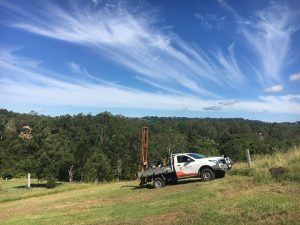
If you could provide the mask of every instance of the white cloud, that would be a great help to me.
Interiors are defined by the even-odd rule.
[[[175,110],[186,109],[191,111],[218,110],[233,112],[259,112],[300,114],[299,95],[263,96],[257,101],[227,99],[218,96],[207,87],[235,88],[239,90],[248,78],[243,73],[240,66],[241,61],[237,61],[234,44],[230,45],[225,51],[207,52],[196,45],[187,43],[173,33],[166,33],[159,30],[154,26],[155,20],[152,16],[141,14],[134,15],[126,10],[116,10],[116,6],[110,7],[115,9],[112,14],[112,9],[103,11],[96,6],[84,8],[80,8],[72,2],[71,10],[67,11],[50,2],[46,4],[33,2],[32,11],[28,12],[7,1],[0,1],[1,5],[14,12],[23,21],[10,23],[11,26],[17,28],[46,37],[82,45],[95,50],[114,61],[135,72],[133,76],[139,80],[155,87],[159,90],[150,92],[126,87],[100,79],[98,74],[91,74],[79,64],[74,62],[66,63],[70,71],[76,75],[54,74],[41,68],[41,63],[26,58],[18,57],[10,50],[1,49],[0,54],[0,104],[62,106],[69,105],[75,107],[99,107],[122,108],[159,109]],[[259,73],[262,81],[277,79],[282,63],[276,73]],[[283,90],[283,86],[277,85],[265,89],[265,92],[276,93]],[[253,29],[263,32],[268,30],[245,22],[248,26],[245,31]],[[266,41],[266,34],[258,37],[254,37],[254,43],[259,40]],[[209,98],[204,99],[202,96],[214,97],[213,100]],[[266,46],[267,51],[272,51],[270,46]],[[271,46],[279,41],[271,41]],[[264,79],[262,74],[267,74]],[[280,62],[284,61],[285,56]]]
[[[2,105],[10,104],[19,105],[23,105],[46,106],[50,107],[54,106],[91,107],[126,108],[152,109],[167,110],[179,110],[187,108],[192,111],[215,110],[220,110],[232,112],[255,112],[263,110],[267,110],[272,113],[279,113],[300,114],[300,110],[299,95],[273,96],[262,96],[260,100],[256,101],[236,101],[232,99],[205,100],[194,95],[180,94],[165,94],[157,92],[149,92],[125,87],[106,82],[102,82],[97,83],[79,79],[62,80],[56,77],[69,77],[60,73],[60,76],[54,75],[50,72],[42,69],[36,64],[27,66],[26,62],[32,61],[22,57],[15,56],[13,52],[9,50],[1,49],[0,60],[1,71],[0,84],[0,101]],[[82,68],[78,71],[84,70],[80,65],[76,64],[75,68]]]
[[[277,82],[281,81],[281,74],[282,68],[286,65],[287,59],[290,49],[292,35],[296,30],[296,24],[295,14],[285,5],[273,2],[270,6],[258,12],[255,19],[254,19],[246,25],[239,26],[246,39],[259,58],[265,75],[264,82]]]
[[[283,96],[280,96],[278,97],[284,101],[299,101],[300,99],[300,95],[287,95]]]
[[[83,72],[79,64],[73,62],[69,62],[67,63],[66,63],[72,73],[76,74],[80,74],[84,73],[84,70]]]
[[[283,68],[287,63],[290,50],[292,35],[299,29],[299,25],[297,23],[297,17],[299,14],[285,4],[278,2],[270,2],[269,6],[257,12],[249,19],[243,17],[227,3],[223,0],[218,0],[220,6],[234,16],[235,19],[238,26],[238,31],[242,33],[250,45],[248,49],[252,49],[258,58],[261,68],[259,72],[255,67],[251,66],[257,76],[259,81],[263,84],[270,84],[276,82],[281,82],[281,72]]]
[[[223,52],[219,51],[216,56],[216,57],[221,65],[222,65],[224,69],[223,73],[223,77],[225,75],[227,79],[226,80],[227,84],[230,86],[235,86],[241,84],[243,84],[245,80],[245,78],[240,70],[235,56],[234,47],[234,43],[233,43],[228,47],[228,52],[230,53],[226,56]]]
[[[96,5],[100,3],[100,0],[90,0]]]
[[[284,88],[283,87],[282,85],[273,85],[275,86],[271,86],[269,87],[264,89],[265,92],[270,93],[275,93],[282,92]]]
[[[222,0],[218,0],[219,3],[221,7],[227,11],[234,16],[237,21],[237,23],[245,23],[245,20],[239,15],[237,11],[232,8],[228,3],[225,2],[227,1]]]
[[[3,0],[0,4],[19,16],[16,18],[16,22],[11,22],[10,26],[43,36],[68,42],[84,45],[96,50],[101,54],[137,73],[144,78],[139,80],[147,80],[156,87],[161,86],[169,86],[169,89],[180,86],[182,90],[202,96],[213,97],[218,96],[207,88],[212,84],[222,87],[228,84],[232,84],[233,79],[235,83],[243,82],[244,76],[235,61],[233,49],[229,52],[229,56],[222,54],[218,56],[221,60],[217,63],[214,57],[207,54],[199,47],[187,43],[182,40],[175,34],[171,32],[167,33],[156,28],[155,24],[156,16],[143,13],[132,13],[123,5],[114,6],[111,10],[105,10],[100,7],[91,7],[87,5],[79,8],[77,2],[71,2],[70,10],[63,9],[52,2],[48,2],[44,4],[36,2],[31,7],[30,15],[24,10]],[[22,22],[17,21],[20,16],[22,18]],[[231,88],[237,88],[237,85],[232,85]]]
[[[298,73],[292,74],[289,76],[289,80],[292,81],[300,81],[300,72]]]

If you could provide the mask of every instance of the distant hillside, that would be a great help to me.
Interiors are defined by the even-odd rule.
[[[230,156],[235,161],[245,161],[245,149],[249,148],[252,154],[266,154],[278,151],[286,151],[290,148],[300,144],[300,123],[270,123],[240,119],[178,118],[169,117],[165,118],[158,117],[128,118],[120,115],[114,116],[106,111],[95,116],[80,114],[72,116],[68,115],[53,117],[39,115],[33,111],[28,114],[20,114],[1,109],[0,114],[0,171],[2,176],[11,175],[15,176],[30,172],[38,178],[45,178],[54,177],[60,180],[79,180],[86,181],[120,179],[134,179],[139,168],[140,156],[141,129],[144,125],[149,127],[149,159],[151,165],[166,158],[171,153],[190,151],[208,155],[218,155],[222,154]]]

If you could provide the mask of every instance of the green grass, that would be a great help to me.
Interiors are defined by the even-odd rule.
[[[297,167],[298,152],[290,152],[284,160],[279,154],[254,159],[253,168],[249,171],[242,164],[234,165],[233,174],[243,174],[241,175],[228,175],[224,178],[208,182],[201,182],[197,179],[183,181],[176,185],[169,185],[162,189],[138,188],[138,181],[105,183],[101,184],[61,183],[54,189],[48,189],[41,187],[36,187],[29,190],[22,186],[26,186],[26,179],[16,179],[8,181],[0,181],[0,225],[35,224],[148,224],[260,224],[290,224],[299,224],[300,218],[300,185],[294,177],[293,166]],[[280,181],[269,178],[268,182],[257,182],[256,173],[275,166],[289,166],[288,178]],[[274,158],[279,160],[274,162]],[[37,180],[32,183],[37,184]]]
[[[82,184],[68,183],[58,183],[58,184],[57,188],[53,189],[46,189],[46,181],[38,181],[34,179],[31,180],[33,186],[42,186],[40,187],[34,187],[31,189],[26,189],[27,181],[26,179],[14,179],[12,180],[4,181],[0,181],[0,203],[18,200],[35,197],[44,196],[50,194],[58,193],[67,191],[80,189],[85,188],[91,186],[91,184],[87,184],[81,183]]]
[[[103,184],[98,185],[92,184],[63,184],[51,191],[41,188],[34,188],[30,190],[13,188],[26,180],[16,180],[1,182],[2,187],[0,209],[0,224],[110,224],[215,224],[296,224],[300,219],[299,213],[300,209],[298,201],[300,196],[299,184],[292,182],[264,184],[257,185],[252,178],[240,176],[228,176],[223,179],[216,180],[211,182],[201,182],[197,180],[191,180],[175,185],[171,185],[161,189],[135,188],[138,181]]]
[[[294,181],[300,183],[300,148],[296,148],[284,153],[280,152],[270,155],[266,155],[262,156],[258,155],[254,156],[252,162],[252,166],[250,169],[246,163],[236,163],[233,168],[230,172],[230,174],[235,175],[252,176],[255,182],[260,183],[267,183],[287,181]],[[272,176],[270,172],[270,168],[277,168],[280,167],[284,168],[285,172],[282,174],[276,174]]]

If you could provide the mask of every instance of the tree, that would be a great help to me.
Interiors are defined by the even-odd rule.
[[[69,115],[54,117],[39,115],[32,113],[34,115],[16,113],[0,109],[0,171],[1,175],[5,173],[15,176],[23,176],[28,172],[39,178],[53,178],[64,181],[75,181],[84,180],[88,181],[118,179],[131,179],[135,178],[139,169],[141,156],[141,129],[144,125],[149,127],[149,149],[148,156],[150,165],[156,164],[169,157],[169,153],[183,152],[190,151],[206,155],[212,155],[225,154],[237,161],[245,159],[245,149],[249,148],[252,154],[268,154],[277,151],[286,151],[290,148],[300,144],[300,123],[266,123],[259,121],[253,121],[241,119],[177,118],[173,117],[165,118],[155,117],[129,118],[119,115],[114,116],[106,111],[95,116],[80,114],[73,116]],[[32,137],[28,139],[23,139],[18,136],[25,126],[32,128]]]
[[[93,148],[93,152],[94,152],[88,159],[85,164],[83,168],[83,181],[92,182],[92,181],[96,182],[101,181],[111,181],[112,179],[112,175],[110,165],[110,163],[108,159],[99,149],[95,148]]]
[[[246,160],[245,151],[247,148],[243,142],[239,139],[234,139],[227,142],[222,146],[222,150],[224,155],[228,156],[235,161],[237,161]]]

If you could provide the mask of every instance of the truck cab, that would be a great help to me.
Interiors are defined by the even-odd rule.
[[[176,174],[177,179],[180,179],[194,177],[200,177],[204,180],[208,180],[216,178],[224,177],[227,170],[231,169],[232,164],[230,158],[218,157],[206,157],[202,155],[195,153],[182,153],[178,154],[174,154],[170,157],[173,162],[173,169]]]

